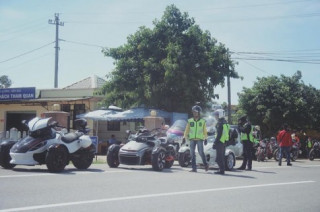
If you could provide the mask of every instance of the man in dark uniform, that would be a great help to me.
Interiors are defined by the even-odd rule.
[[[216,125],[216,138],[212,148],[216,149],[216,161],[219,167],[219,171],[213,173],[224,175],[225,171],[225,159],[224,161],[225,155],[225,142],[229,140],[229,128],[230,128],[226,121],[224,117],[225,116],[224,111],[223,109],[217,109],[213,114],[217,121],[218,121]]]
[[[241,134],[240,134],[242,145],[243,143],[243,160],[242,165],[237,169],[241,170],[245,170],[247,166],[247,170],[252,170],[252,162],[253,142],[254,140],[252,132],[252,127],[250,123],[247,119],[247,115],[243,115],[238,121],[238,127]]]

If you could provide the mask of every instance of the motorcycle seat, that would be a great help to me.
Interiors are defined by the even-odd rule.
[[[77,133],[72,132],[67,134],[66,134],[61,137],[61,140],[66,143],[70,143],[78,139],[81,135]]]

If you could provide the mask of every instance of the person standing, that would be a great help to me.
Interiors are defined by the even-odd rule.
[[[292,166],[292,164],[290,162],[290,149],[292,145],[292,137],[290,132],[289,131],[289,127],[287,123],[283,124],[283,130],[280,131],[277,136],[277,140],[279,144],[280,150],[279,161],[278,165],[281,166],[282,164],[282,158],[284,153],[286,154],[287,162],[287,166]]]
[[[201,156],[205,169],[207,172],[209,167],[205,158],[204,151],[204,146],[203,144],[207,145],[207,132],[206,123],[204,119],[200,118],[201,107],[197,105],[196,105],[192,107],[193,118],[188,119],[188,122],[185,130],[183,139],[182,144],[184,144],[187,137],[190,141],[191,160],[192,166],[192,170],[189,172],[197,172],[196,159],[195,150],[196,144],[200,156]]]
[[[117,141],[114,134],[112,134],[110,139],[108,141],[110,147],[112,144],[116,144],[117,142]]]
[[[225,159],[224,161],[225,155],[225,142],[229,140],[229,131],[230,127],[224,117],[225,117],[225,113],[223,109],[217,109],[213,114],[217,121],[216,128],[216,137],[215,141],[213,145],[213,149],[216,149],[216,161],[219,167],[219,171],[213,173],[224,175],[225,173]]]
[[[245,170],[247,166],[247,170],[252,170],[252,165],[253,145],[254,140],[253,136],[253,132],[251,123],[247,120],[247,115],[243,115],[238,121],[238,129],[239,127],[241,141],[243,145],[243,160],[242,165],[237,169],[240,170]]]
[[[313,141],[312,141],[311,137],[308,137],[306,144],[307,153],[307,157],[309,158],[309,154],[311,149],[312,149],[313,145]]]

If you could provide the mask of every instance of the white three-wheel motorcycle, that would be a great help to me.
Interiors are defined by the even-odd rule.
[[[92,163],[94,157],[95,149],[90,138],[87,134],[88,130],[86,127],[87,123],[85,119],[79,119],[75,121],[80,127],[78,131],[66,134],[64,130],[59,131],[55,129],[59,126],[57,122],[52,122],[50,118],[42,118],[36,117],[29,121],[27,125],[29,130],[27,136],[16,142],[8,140],[1,143],[0,148],[0,165],[6,169],[10,169],[18,165],[38,165],[45,164],[50,172],[62,172],[70,160],[77,169],[87,169]]]

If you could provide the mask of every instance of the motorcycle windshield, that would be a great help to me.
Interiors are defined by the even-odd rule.
[[[25,153],[30,150],[35,150],[43,146],[44,145],[44,141],[46,141],[46,139],[44,138],[34,138],[30,136],[27,136],[19,141],[12,147],[10,151],[14,153]]]

